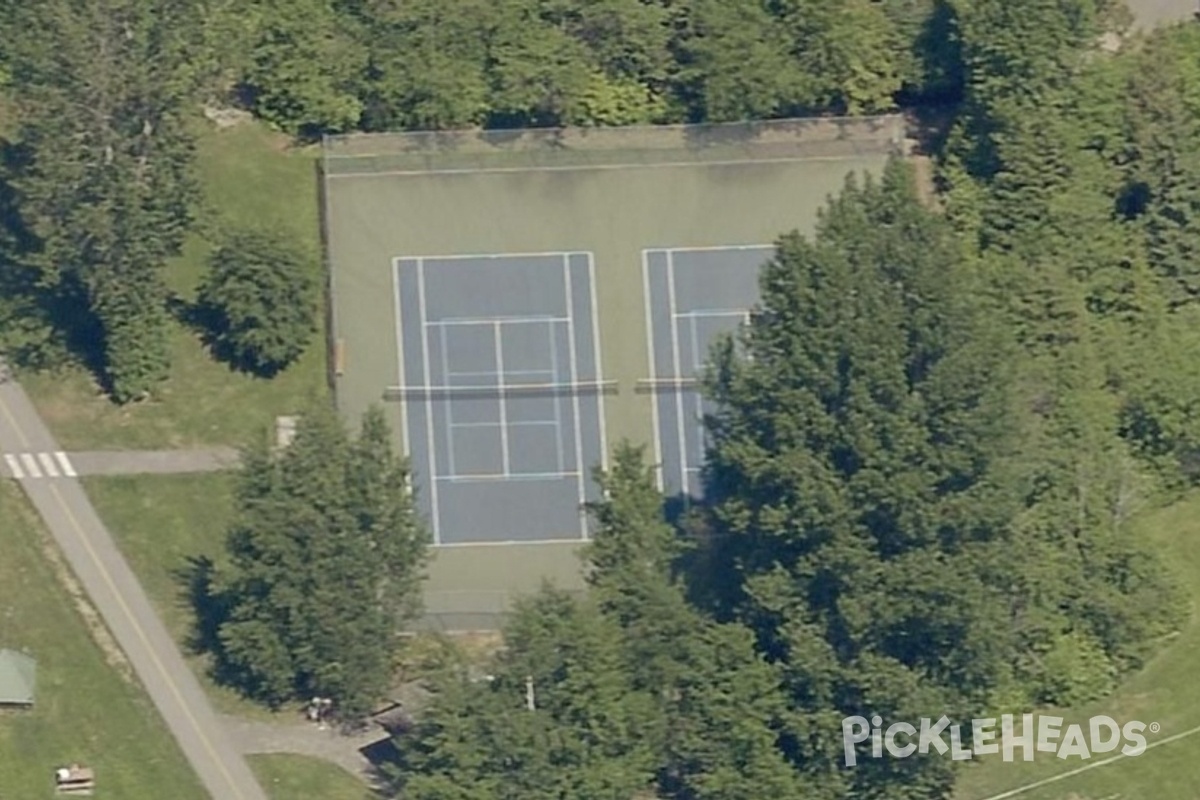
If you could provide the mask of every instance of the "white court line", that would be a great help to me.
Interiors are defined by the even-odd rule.
[[[677,318],[677,309],[673,252],[667,251],[667,262],[668,305],[670,316],[670,331],[674,374],[682,375]],[[684,413],[683,391],[677,391],[676,396],[676,422],[680,461],[681,491],[685,493],[689,491],[687,472],[688,463],[687,458]]]
[[[449,261],[459,261],[488,259],[492,260],[501,259],[529,259],[533,258],[544,259],[550,262],[547,266],[552,266],[557,260],[569,255],[582,254],[581,252],[571,251],[538,251],[534,252],[474,253],[439,253],[409,254],[396,257],[397,260],[402,260],[426,262]]]
[[[18,459],[13,455],[5,453],[4,458],[9,468],[12,477],[18,480],[24,479],[25,475],[21,467]]]
[[[450,317],[424,322],[427,327],[456,327],[485,326],[489,327],[498,322],[506,324],[540,324],[544,322],[569,322],[569,317],[549,315],[497,315],[499,316],[485,318],[469,317],[456,318]]]
[[[748,310],[744,308],[734,309],[729,309],[695,309],[688,311],[680,312],[675,315],[676,319],[691,319],[716,318],[732,316],[741,318],[745,318]]]
[[[395,341],[397,349],[397,375],[396,386],[406,386],[404,350],[404,345],[400,272],[401,263],[407,259],[393,258],[392,263],[393,300],[395,319]],[[401,402],[400,407],[401,428],[403,432],[403,454],[406,460],[411,457],[411,444],[410,440],[412,433],[409,424],[407,403]]]
[[[506,394],[501,392],[499,398],[499,410],[501,429],[501,458],[503,473],[506,478],[510,473],[510,462],[509,439],[507,425],[507,407]],[[493,325],[494,348],[497,372],[497,382],[500,386],[504,386],[502,330],[501,323],[497,320]]]
[[[564,470],[564,449],[562,427],[561,397],[557,395],[551,398],[554,410],[554,415],[556,454],[556,464],[559,471]],[[549,321],[547,331],[550,353],[550,360],[553,371],[550,376],[554,382],[559,382],[557,331],[554,323]]]
[[[40,478],[42,475],[36,461],[33,456],[27,453],[23,453],[20,457],[23,465],[31,478]]]
[[[705,398],[697,382],[697,387],[691,392],[694,405],[694,430],[697,434],[697,441],[699,448],[699,464],[703,465],[706,453],[706,434],[704,405]],[[701,339],[697,324],[698,316],[690,316],[688,320],[692,352],[692,374],[699,377],[702,373],[704,368],[701,354]],[[698,475],[701,471],[701,467],[695,467],[691,469]],[[708,353],[706,349],[703,359],[707,361]],[[708,343],[709,348],[713,343]]]
[[[739,251],[752,250],[773,250],[777,247],[772,244],[763,244],[732,245],[691,246],[687,247],[661,247],[644,249],[643,253],[660,253],[664,254],[677,253],[704,252]]]
[[[1019,788],[991,796],[982,800],[1006,800],[1032,790],[1085,772],[1132,756],[1121,753],[1116,755],[1043,780],[1038,781]],[[1200,726],[1155,742],[1146,746],[1141,755],[1154,748],[1200,733]]]
[[[566,545],[579,546],[579,538],[573,539],[545,539],[523,540],[513,539],[493,541],[453,542],[432,545],[440,549],[502,546],[509,547],[516,545],[528,545],[532,546],[553,545],[561,546]],[[441,593],[470,593],[474,590],[462,590],[458,592],[451,590],[446,590]]]
[[[44,470],[48,477],[54,478],[59,476],[54,460],[50,454],[46,453],[39,453],[38,458]]]
[[[534,482],[555,481],[581,477],[583,473],[569,472],[559,472],[557,473],[518,473],[514,474],[494,473],[489,473],[437,476],[436,480],[441,482],[458,483],[507,482]]]
[[[646,342],[647,340],[649,374],[654,379],[658,379],[655,351],[653,303],[651,293],[649,253],[658,251],[642,250],[644,308],[647,328]],[[656,394],[651,397],[652,405],[653,443],[655,464],[654,465],[657,487],[660,492],[665,490],[663,462],[661,423],[659,410],[660,396]]]
[[[425,292],[424,269],[423,261],[417,260],[418,296],[421,321],[421,334],[424,377],[426,385],[431,384],[430,359],[430,352],[428,334],[428,327],[424,324],[427,319],[427,301]],[[433,415],[433,399],[431,395],[426,395],[426,421],[427,445],[429,450],[430,475],[437,475]],[[431,525],[435,544],[440,543],[440,531],[437,481],[430,481]]]
[[[565,288],[565,300],[569,318],[567,323],[568,333],[569,359],[571,382],[576,383],[578,379],[576,344],[573,316],[570,312],[573,308],[573,293],[569,257],[565,255],[562,263]],[[582,426],[579,395],[576,391],[572,396],[574,419],[574,434],[576,453],[576,468],[579,475],[578,482],[578,498],[581,511],[586,501],[586,485],[583,479],[584,467],[582,449]],[[587,523],[586,514],[580,514],[580,538],[587,539]]]
[[[446,439],[448,468],[451,475],[457,474],[453,433],[455,426],[452,408],[453,402],[445,402],[447,419],[446,426]],[[441,340],[441,361],[446,383],[453,385],[452,377],[449,371],[449,366],[447,332],[448,328],[443,327],[439,329]],[[431,417],[428,424],[433,425]]]
[[[592,253],[586,253],[589,287],[590,308],[592,319],[593,353],[596,373],[595,377],[597,381],[603,381],[603,363],[602,358],[594,261]],[[607,473],[609,466],[609,457],[607,437],[605,397],[602,391],[597,398],[597,411],[599,418],[599,431],[601,455],[601,469]]]
[[[67,477],[74,478],[78,476],[65,452],[59,451],[54,454],[54,455],[60,465],[62,473]]]

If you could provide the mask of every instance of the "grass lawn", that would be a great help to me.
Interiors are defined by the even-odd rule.
[[[245,699],[232,690],[215,684],[208,676],[209,657],[193,654],[189,645],[196,618],[187,593],[186,572],[197,558],[218,559],[223,551],[224,538],[232,512],[232,476],[229,472],[191,475],[95,477],[83,479],[88,494],[174,639],[182,646],[186,657],[218,711],[269,721],[278,715]]]
[[[52,797],[52,769],[75,760],[97,769],[97,797],[130,800],[158,800],[163,797],[198,800],[207,796],[151,703],[139,686],[112,665],[120,652],[103,649],[89,633],[89,624],[77,610],[81,604],[60,581],[59,562],[50,556],[57,552],[12,482],[0,482],[0,646],[28,651],[39,660],[34,710],[0,712],[0,797],[14,799]]]
[[[1155,742],[1200,727],[1200,681],[1196,680],[1196,665],[1200,658],[1200,495],[1143,518],[1140,529],[1178,573],[1193,597],[1193,618],[1181,634],[1140,673],[1129,679],[1114,696],[1085,708],[1056,713],[1072,722],[1083,722],[1095,715],[1108,715],[1122,722],[1133,719],[1162,726],[1159,734],[1145,733],[1149,749],[1140,756],[1118,760],[1019,794],[1003,795],[1024,800],[1122,800],[1196,800],[1200,787],[1200,733],[1155,747]],[[1049,753],[1038,754],[1033,763],[1007,762],[988,756],[964,771],[956,795],[961,800],[985,800],[1108,758],[1113,754],[1096,755],[1084,763],[1075,757],[1062,762]]]
[[[335,765],[309,757],[289,754],[249,755],[248,761],[267,793],[275,800],[295,800],[299,798],[319,798],[323,800],[377,800],[378,795],[365,786],[361,781]]]
[[[90,373],[74,367],[58,372],[20,376],[38,409],[62,445],[67,449],[166,448],[211,445],[240,445],[258,429],[272,424],[274,416],[300,411],[308,399],[325,393],[324,332],[316,334],[303,358],[278,377],[268,381],[236,372],[212,359],[194,332],[175,324],[171,336],[172,373],[153,400],[121,409],[99,392]],[[291,232],[312,250],[315,269],[320,261],[314,149],[288,150],[283,139],[252,122],[219,132],[206,124],[199,142],[198,168],[204,189],[207,210],[201,215],[206,226],[266,226]],[[200,235],[191,236],[182,255],[171,263],[167,277],[173,291],[191,299],[210,247]]]

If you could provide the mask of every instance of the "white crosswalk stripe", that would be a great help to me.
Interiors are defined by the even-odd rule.
[[[54,460],[50,454],[46,453],[38,453],[38,459],[47,476],[52,477],[58,477],[58,472]]]
[[[4,462],[7,467],[8,476],[18,480],[48,478],[76,478],[77,474],[67,454],[63,451],[34,453],[4,454]]]
[[[29,476],[33,478],[39,478],[42,476],[36,460],[32,454],[25,453],[21,455],[21,460]]]
[[[5,454],[4,458],[9,468],[11,476],[19,480],[24,478],[24,473],[16,456],[9,454]]]
[[[60,466],[63,474],[67,477],[78,477],[65,452],[59,451],[54,454]]]

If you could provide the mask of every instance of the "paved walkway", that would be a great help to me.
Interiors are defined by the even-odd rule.
[[[198,473],[224,470],[236,467],[239,461],[239,454],[234,448],[214,448],[201,450],[155,451],[99,451],[75,452],[68,454],[69,460],[80,475],[162,474]]]
[[[50,467],[40,481],[29,476],[19,482],[125,654],[184,753],[214,800],[268,800],[240,753],[218,721],[204,693],[94,509],[73,474],[54,455],[62,452],[20,386],[10,381],[0,385],[0,450],[7,455],[26,454],[16,462],[21,466]],[[13,462],[3,459],[10,469]]]
[[[221,716],[219,721],[229,733],[233,744],[244,754],[292,753],[318,758],[335,764],[374,787],[381,787],[384,782],[364,750],[388,740],[389,736],[380,728],[373,726],[362,734],[344,735],[333,729],[321,729],[312,723],[297,719],[295,723],[264,723],[231,716]]]
[[[1127,4],[1133,13],[1137,26],[1143,28],[1149,28],[1192,19],[1200,8],[1200,4],[1195,0],[1128,0]]]

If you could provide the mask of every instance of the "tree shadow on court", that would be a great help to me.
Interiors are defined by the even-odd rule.
[[[683,551],[673,566],[674,577],[682,580],[689,601],[696,607],[722,618],[738,601],[737,581],[732,580],[732,540],[722,534],[713,517],[712,509],[702,501],[682,494],[664,498],[664,516],[684,545]]]

